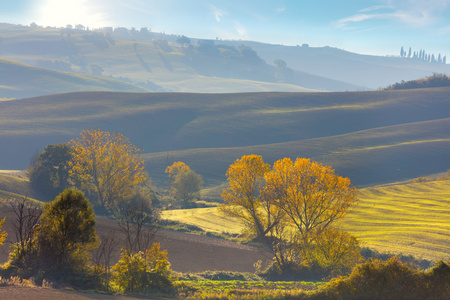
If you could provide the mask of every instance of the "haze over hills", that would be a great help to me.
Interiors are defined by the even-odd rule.
[[[182,160],[203,176],[208,185],[223,182],[227,167],[243,154],[261,154],[268,163],[283,157],[308,157],[333,166],[339,174],[350,177],[353,182],[359,186],[397,181],[444,171],[450,168],[448,149],[450,144],[449,119],[450,104],[448,100],[450,88],[431,88],[433,89],[335,93],[252,93],[230,94],[138,93],[115,93],[99,92],[63,94],[0,102],[0,169],[25,169],[32,155],[42,151],[46,145],[66,142],[77,137],[82,130],[91,129],[119,132],[128,137],[131,142],[143,150],[150,176],[158,183],[166,180],[164,169],[174,161]]]
[[[35,67],[0,58],[0,95],[4,98],[20,98],[68,92],[83,91],[113,91],[136,92],[150,92],[150,90],[122,81],[114,79],[84,74],[69,72],[57,71],[43,68]]]
[[[275,91],[302,92],[307,91],[357,91],[374,89],[405,80],[415,79],[436,73],[450,73],[450,65],[425,62],[420,60],[395,57],[384,57],[361,55],[330,47],[290,47],[246,41],[204,40],[152,32],[144,28],[140,30],[121,28],[106,28],[93,31],[83,27],[73,28],[45,28],[5,24],[0,24],[0,58],[21,62],[29,65],[65,71],[115,78],[157,92],[204,92],[217,93]],[[14,98],[19,98],[39,95],[22,94],[19,90],[15,90]],[[116,91],[127,91],[118,86]],[[53,93],[50,88],[48,94]]]
[[[107,28],[94,31],[83,28],[47,28],[0,24],[0,69],[1,73],[0,98],[20,98],[49,94],[55,95],[0,102],[0,169],[24,169],[32,156],[49,144],[67,142],[85,129],[99,129],[123,133],[144,152],[150,174],[159,183],[165,180],[164,168],[174,160],[183,160],[204,176],[208,185],[223,181],[226,168],[239,156],[250,153],[264,154],[264,158],[270,163],[279,158],[305,156],[331,165],[358,185],[382,183],[444,171],[450,167],[441,162],[447,161],[448,131],[448,88],[396,91],[317,93],[321,91],[362,90],[390,84],[415,76],[430,75],[433,71],[446,72],[450,66],[406,57],[381,57],[360,55],[329,47],[317,48],[307,46],[289,47],[242,41],[202,40],[151,32],[145,29]],[[101,92],[58,94],[66,91],[102,91],[139,92],[135,93],[111,93]],[[207,92],[212,94],[174,93],[141,93],[146,91]],[[265,91],[285,91],[302,93],[246,93],[224,94],[238,91],[244,92]]]

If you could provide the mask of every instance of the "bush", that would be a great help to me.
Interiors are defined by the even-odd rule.
[[[361,247],[360,251],[362,256],[365,260],[374,259],[382,260],[384,261],[397,256],[399,260],[406,264],[415,268],[426,269],[431,268],[433,264],[433,261],[422,259],[417,258],[411,255],[405,255],[401,254],[395,255],[390,253],[377,251],[377,250],[366,247]]]
[[[123,249],[122,251],[120,259],[113,267],[112,278],[113,278],[112,283],[118,287],[121,292],[134,294],[143,293],[148,293],[154,291],[162,291],[169,292],[173,287],[173,280],[172,272],[170,269],[170,264],[167,258],[167,251],[161,251],[159,243],[155,243],[152,248],[144,252],[132,253]]]
[[[343,277],[333,280],[324,287],[323,296],[331,298],[354,299],[447,299],[450,294],[450,269],[448,263],[440,262],[428,272],[416,270],[401,262],[398,258],[394,257],[386,261],[372,260],[357,266],[348,277]]]

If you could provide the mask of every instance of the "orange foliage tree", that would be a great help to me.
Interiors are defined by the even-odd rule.
[[[134,187],[147,180],[147,175],[144,169],[144,161],[139,155],[142,150],[131,144],[128,138],[121,134],[110,133],[99,130],[85,130],[80,133],[80,138],[71,140],[69,143],[73,150],[73,158],[70,163],[71,168],[69,173],[71,177],[80,188],[96,198],[98,204],[106,208],[114,207],[118,201],[129,198],[134,195]]]
[[[290,158],[285,158],[275,162],[272,171],[265,174],[266,186],[266,190],[271,196],[272,202],[278,207],[286,213],[292,223],[298,230],[302,236],[317,228],[322,229],[326,228],[337,220],[345,216],[354,204],[358,190],[351,184],[349,179],[335,174],[332,168],[310,160],[305,158],[297,158],[294,163]]]
[[[349,179],[336,175],[332,168],[304,158],[297,158],[293,163],[291,159],[286,158],[276,161],[271,169],[269,164],[264,163],[261,156],[251,154],[244,156],[229,167],[227,172],[228,186],[222,193],[225,204],[220,208],[227,214],[240,219],[243,223],[260,241],[268,245],[273,254],[278,265],[282,270],[287,267],[298,257],[306,264],[312,266],[319,266],[323,269],[342,271],[349,271],[348,266],[353,266],[360,258],[357,239],[346,232],[329,227],[334,223],[346,215],[355,202],[357,191],[351,184]]]
[[[239,218],[246,226],[250,234],[254,234],[258,240],[262,241],[281,221],[283,217],[283,213],[271,202],[264,192],[264,177],[266,173],[270,171],[270,165],[265,163],[260,156],[252,154],[253,155],[245,155],[240,159],[236,160],[229,168],[226,174],[228,181],[228,188],[222,192],[222,196],[225,202],[220,208],[229,215]]]

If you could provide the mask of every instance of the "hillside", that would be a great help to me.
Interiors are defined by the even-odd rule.
[[[330,79],[325,76],[314,75],[301,70],[280,69],[272,65],[272,61],[263,61],[253,49],[240,45],[228,46],[219,42],[198,40],[189,45],[183,45],[176,42],[177,37],[145,31],[129,30],[122,28],[93,31],[55,28],[40,28],[0,23],[0,57],[34,66],[58,70],[111,77],[140,86],[153,91],[170,92],[247,92],[270,91],[293,91],[297,92],[317,90],[334,91],[359,90],[363,87],[336,79]],[[22,98],[19,94],[15,98]]]
[[[65,142],[77,137],[82,130],[95,128],[122,133],[143,150],[149,175],[159,184],[166,180],[165,167],[178,160],[184,161],[205,178],[207,185],[212,185],[223,181],[225,172],[229,165],[241,155],[252,153],[261,154],[268,163],[285,156],[294,157],[301,156],[308,157],[333,166],[341,174],[348,177],[359,186],[396,181],[448,170],[450,137],[448,112],[450,108],[448,100],[449,88],[436,89],[335,93],[248,93],[234,94],[130,93],[108,93],[102,92],[62,94],[34,98],[0,102],[0,169],[25,169],[32,155],[40,151],[49,144]]]
[[[450,215],[448,208],[450,204],[450,180],[386,186],[361,189],[357,205],[343,220],[339,222],[339,226],[355,235],[364,246],[374,248],[381,252],[387,252],[414,256],[420,258],[435,260],[439,259],[446,260],[450,259],[450,230],[448,222]],[[208,232],[220,233],[224,232],[233,234],[240,233],[242,229],[240,223],[234,219],[225,216],[214,206],[213,208],[205,208],[164,211],[162,215],[164,219],[173,220],[195,225]]]
[[[281,59],[285,61],[290,68],[302,71],[319,76],[326,76],[327,78],[344,81],[371,89],[375,89],[382,88],[394,83],[403,81],[413,80],[427,76],[431,76],[434,73],[441,73],[450,74],[450,65],[425,62],[417,59],[410,59],[392,56],[375,56],[352,53],[344,50],[330,47],[316,47],[272,45],[253,42],[245,42],[244,44],[253,48],[264,59],[270,62],[276,59]],[[237,42],[228,42],[233,46]]]
[[[150,90],[121,81],[113,79],[83,74],[51,70],[43,68],[35,67],[0,58],[0,97],[5,98],[22,98],[42,95],[55,94],[65,92],[88,91],[107,91],[130,92],[150,92]]]

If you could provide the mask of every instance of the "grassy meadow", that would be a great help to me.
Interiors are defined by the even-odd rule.
[[[446,260],[450,259],[450,213],[448,209],[450,205],[450,180],[403,184],[361,189],[357,205],[338,225],[356,236],[363,246],[373,248],[381,252],[389,252],[395,254],[412,255],[419,258],[434,260],[441,259]],[[197,226],[208,232],[233,234],[240,233],[242,229],[238,221],[223,215],[217,207],[182,210],[170,210],[162,212],[162,218],[181,222]]]

